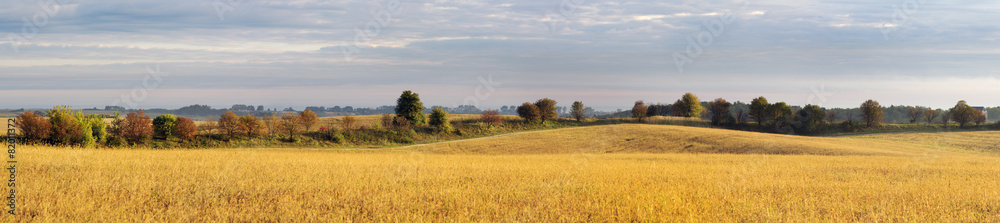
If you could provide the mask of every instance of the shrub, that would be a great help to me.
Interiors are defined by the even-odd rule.
[[[533,123],[537,122],[542,119],[538,107],[534,104],[526,102],[521,105],[521,106],[517,107],[517,112],[520,117],[524,118],[527,123]]]
[[[52,124],[42,116],[37,114],[32,111],[26,111],[17,117],[16,126],[21,130],[21,134],[26,142],[31,143],[37,143],[49,138],[52,131]]]
[[[482,113],[482,114],[480,118],[480,121],[489,125],[494,126],[502,123],[502,117],[500,116],[498,111],[494,110],[487,110]]]
[[[193,140],[198,130],[193,120],[188,118],[180,117],[177,120],[177,126],[176,130],[175,135],[183,139],[188,140]]]
[[[438,131],[447,133],[452,131],[452,127],[449,122],[447,117],[448,113],[439,107],[435,107],[432,111],[430,117],[429,124],[433,127]]]
[[[166,114],[164,115],[160,115],[153,119],[152,123],[154,127],[154,132],[155,136],[161,138],[166,139],[170,138],[177,128],[177,124],[178,120],[177,117],[171,114]]]
[[[334,128],[332,128],[325,126],[321,126],[319,130],[319,135],[321,139],[331,141],[336,143],[340,143],[344,142],[344,138],[343,134],[342,134]]]
[[[394,118],[393,122],[393,126],[398,130],[409,130],[410,124],[410,122],[404,117],[400,117],[398,116]]]
[[[353,130],[356,126],[358,122],[357,119],[352,116],[348,115],[343,117],[340,121],[341,128],[345,131]]]
[[[74,145],[78,140],[82,133],[80,123],[74,115],[72,115],[71,110],[66,106],[57,106],[48,111],[49,121],[52,127],[50,138],[55,145]]]

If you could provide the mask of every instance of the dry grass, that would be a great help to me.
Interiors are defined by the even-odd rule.
[[[877,221],[910,222],[1000,221],[1000,191],[993,189],[1000,180],[998,156],[936,148],[916,142],[896,146],[882,139],[811,138],[669,126],[623,125],[550,130],[481,140],[470,140],[448,147],[416,147],[421,150],[449,153],[475,148],[501,150],[488,145],[507,146],[531,151],[546,150],[548,154],[439,154],[407,149],[377,150],[311,150],[289,149],[204,150],[111,150],[20,147],[18,199],[19,215],[7,221],[131,222],[144,221],[202,222],[207,221],[293,221],[297,222],[386,221],[506,222],[629,221],[682,221],[733,222],[756,221],[811,222]],[[708,154],[674,149],[683,144],[692,144]],[[838,155],[769,155],[776,152]],[[541,142],[531,135],[558,138]],[[744,144],[757,149],[726,149]],[[717,154],[721,152],[762,154]]]

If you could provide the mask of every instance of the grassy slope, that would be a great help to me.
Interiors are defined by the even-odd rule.
[[[900,145],[889,142],[842,138],[823,138],[761,133],[719,129],[661,125],[621,124],[582,127],[540,131],[506,136],[413,146],[412,149],[437,153],[495,154],[536,154],[559,153],[724,153],[747,154],[802,154],[825,155],[904,155],[909,151],[920,150],[917,145]]]

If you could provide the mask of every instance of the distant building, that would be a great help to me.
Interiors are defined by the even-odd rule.
[[[986,107],[982,106],[974,106],[971,108],[977,109],[975,110],[981,111],[986,118],[988,121],[989,119],[989,117],[987,112]]]

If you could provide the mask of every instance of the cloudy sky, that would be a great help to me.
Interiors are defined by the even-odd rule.
[[[171,1],[105,0],[10,0],[0,10],[0,106],[7,108],[42,108],[60,104],[83,108],[115,104],[143,108],[174,108],[197,103],[226,108],[233,104],[263,105],[267,107],[352,105],[364,107],[393,104],[402,90],[415,90],[427,105],[477,104],[488,109],[548,97],[568,106],[575,99],[602,110],[631,107],[632,101],[672,102],[688,91],[705,100],[721,97],[733,101],[748,101],[757,95],[799,106],[809,103],[832,107],[855,107],[870,97],[884,105],[899,104],[945,107],[963,99],[974,105],[1000,106],[1000,27],[1000,1],[812,1],[808,0],[660,1],[525,0],[493,1],[346,1],[175,0]]]

